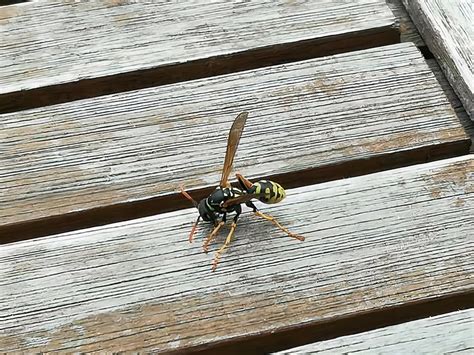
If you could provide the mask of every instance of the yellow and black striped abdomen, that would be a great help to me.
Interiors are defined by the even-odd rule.
[[[278,203],[284,199],[286,195],[284,188],[279,184],[275,182],[266,180],[262,180],[253,184],[252,189],[248,192],[256,194],[258,199],[262,202],[268,204]]]

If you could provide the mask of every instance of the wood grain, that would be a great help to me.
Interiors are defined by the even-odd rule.
[[[141,90],[4,115],[0,116],[0,205],[0,238],[3,242],[137,217],[190,206],[177,192],[179,184],[184,184],[197,199],[205,196],[219,183],[228,131],[236,115],[244,110],[250,112],[235,161],[234,168],[250,178],[272,177],[289,188],[468,152],[470,141],[438,83],[419,52],[413,44],[401,44],[222,76]]]
[[[0,51],[0,112],[7,112],[96,96],[265,66],[275,64],[399,42],[399,34],[394,25],[395,20],[384,0],[366,0],[362,2],[344,2],[332,0],[308,1],[234,2],[224,1],[162,2],[161,3],[111,0],[96,2],[39,2],[20,7],[0,9],[0,35],[3,44]]]
[[[387,5],[389,6],[397,20],[400,33],[400,42],[412,42],[421,49],[426,46],[422,38],[416,28],[416,27],[410,18],[401,0],[386,0]]]
[[[388,327],[364,333],[348,336],[300,347],[277,353],[278,355],[289,354],[350,354],[354,353],[363,354],[413,354],[417,353],[434,354],[469,354],[474,350],[474,309],[459,311]]]
[[[459,0],[454,3],[441,0],[402,0],[410,15],[429,48],[442,68],[452,86],[460,98],[470,118],[474,120],[474,46],[474,26],[472,22],[474,12],[471,0]]]
[[[84,351],[121,350],[164,351],[202,350],[233,343],[229,350],[259,352],[281,349],[282,344],[294,346],[304,328],[310,333],[323,333],[328,338],[336,333],[361,331],[367,323],[380,326],[401,317],[417,317],[415,311],[403,312],[408,306],[428,304],[432,316],[439,310],[436,305],[458,295],[466,295],[463,305],[456,302],[448,307],[453,310],[473,305],[474,246],[472,242],[474,197],[474,155],[446,160],[290,190],[285,202],[263,208],[292,230],[305,236],[307,241],[299,242],[285,236],[268,222],[244,212],[237,229],[235,239],[216,272],[211,274],[210,265],[213,255],[202,253],[200,243],[188,244],[187,235],[196,214],[196,209],[176,211],[142,219],[0,246],[0,348],[9,351]],[[209,233],[209,226],[200,226],[197,241]],[[255,348],[252,339],[258,339],[259,347]],[[283,335],[293,328],[292,337]],[[332,329],[334,322],[342,329]]]

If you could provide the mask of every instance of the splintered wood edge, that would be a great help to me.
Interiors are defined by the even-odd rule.
[[[295,354],[327,354],[342,353],[346,354],[358,352],[372,351],[402,354],[422,349],[424,353],[456,353],[474,349],[473,327],[474,323],[474,309],[467,309],[409,322],[384,328],[316,343],[276,353],[274,355]]]
[[[401,0],[385,0],[399,22],[400,40],[402,42],[412,42],[423,51],[423,47],[425,47],[425,44],[422,38],[418,32],[414,24],[410,18]]]
[[[438,0],[402,0],[411,17],[425,41],[430,50],[434,55],[444,72],[448,80],[458,95],[466,110],[471,119],[474,120],[474,74],[466,58],[470,58],[472,66],[472,52],[473,48],[472,37],[474,34],[473,27],[469,19],[474,16],[474,12],[472,8],[472,1],[468,0],[459,0],[457,4],[452,6],[445,2]],[[448,15],[445,10],[449,8],[454,11]],[[452,16],[455,11],[456,18]],[[451,25],[456,26],[451,29]]]
[[[143,67],[132,70],[125,70],[108,75],[103,74],[96,77],[89,73],[84,78],[76,77],[68,82],[61,82],[35,87],[25,87],[20,90],[5,92],[0,95],[0,112],[10,112],[87,98],[195,79],[301,60],[391,44],[399,42],[399,34],[394,25],[395,21],[388,8],[384,11],[385,4],[381,1],[374,1],[374,5],[378,12],[386,14],[385,26],[379,18],[379,23],[374,22],[374,27],[370,28],[359,26],[349,30],[342,30],[338,29],[331,33],[310,38],[303,36],[299,39],[286,43],[260,44],[222,53],[214,56],[197,58],[175,58],[168,63],[157,65],[143,62]],[[118,10],[110,7],[111,14]]]
[[[466,132],[470,137],[472,142],[474,142],[474,123],[469,117],[461,102],[451,86],[443,72],[437,63],[435,59],[428,59],[426,62],[439,82],[449,101],[459,120]],[[470,153],[474,153],[474,144],[471,143]]]
[[[469,151],[470,141],[420,54],[412,44],[402,44],[236,74],[139,91],[4,115],[3,125],[13,127],[2,131],[11,154],[3,166],[13,190],[3,196],[15,196],[15,188],[37,207],[21,217],[32,206],[25,201],[23,205],[4,198],[3,226],[0,230],[0,241],[4,243],[155,214],[190,206],[177,191],[178,183],[183,181],[197,200],[205,196],[214,188],[218,178],[201,172],[215,166],[216,172],[221,165],[220,148],[225,149],[225,142],[214,139],[215,131],[204,130],[206,122],[222,126],[223,138],[227,133],[221,116],[233,118],[227,113],[249,110],[252,117],[261,117],[252,124],[263,125],[268,133],[260,134],[261,128],[246,127],[236,161],[236,169],[245,168],[252,179],[271,178],[290,188],[464,154]],[[135,169],[130,162],[121,158],[125,153],[142,165],[140,154],[148,154],[152,162],[175,147],[166,142],[166,148],[153,148],[157,139],[164,144],[166,137],[160,131],[173,133],[200,128],[193,142],[205,135],[207,139],[199,153],[207,159],[205,164],[193,162],[194,168],[179,167],[180,173],[172,170],[171,176],[177,176],[177,181],[163,180],[160,164],[154,163],[139,176],[125,184],[122,176]],[[281,126],[293,135],[294,144],[284,143],[289,147],[276,149],[281,139],[278,132],[265,127],[278,118]],[[257,134],[265,147],[263,154],[273,150],[271,167],[254,173],[264,160],[252,141]],[[381,103],[376,106],[359,87],[360,75],[366,75],[375,88],[371,91]],[[371,132],[373,137],[358,136],[363,121],[370,119],[371,123],[394,131],[389,136],[378,128]],[[352,74],[332,77],[333,61],[338,61]],[[328,135],[338,137],[347,125],[354,125],[345,136],[345,143],[326,142]],[[93,181],[109,179],[110,172],[104,175],[101,169],[111,169],[117,166],[118,176],[98,185]],[[147,129],[142,141],[118,145],[114,142],[141,135]],[[91,154],[89,143],[104,152],[98,159],[81,157]],[[188,157],[196,149],[188,142],[189,148],[183,147],[184,137],[178,150]],[[399,86],[392,89],[393,71],[399,72]],[[219,89],[211,101],[202,97],[215,87]],[[144,177],[154,180],[153,184],[133,185]],[[403,53],[405,64],[393,60],[391,56]],[[305,127],[318,122],[311,138]],[[289,152],[294,155],[295,148],[300,159],[289,160],[285,155]],[[408,117],[413,127],[408,130],[402,129]],[[225,87],[231,80],[235,94]],[[363,64],[365,56],[371,58],[370,64]],[[420,84],[423,88],[421,96],[416,96]],[[161,177],[153,178],[150,167]],[[390,124],[391,115],[400,124]],[[273,133],[277,137],[275,142],[268,139]],[[164,107],[155,107],[157,101],[163,102]],[[367,69],[376,62],[380,68]],[[45,202],[51,203],[45,214]],[[347,111],[353,106],[358,113]],[[299,97],[305,97],[305,103],[298,101]],[[356,57],[359,64],[350,64]],[[15,167],[28,170],[16,172]],[[87,185],[88,190],[84,192],[82,184]],[[300,136],[304,134],[306,141],[301,141]],[[106,165],[101,159],[108,156]],[[41,193],[41,201],[34,197]],[[111,151],[117,157],[109,158]],[[60,157],[52,160],[50,154]],[[164,163],[176,165],[173,160]],[[410,102],[408,91],[413,92]],[[313,142],[302,146],[308,139]],[[61,125],[53,124],[57,118]],[[136,123],[140,131],[135,133]],[[78,202],[70,196],[78,196]],[[198,95],[199,103],[193,102]],[[343,126],[344,117],[349,118]]]
[[[471,256],[473,246],[468,235],[472,228],[471,212],[474,205],[474,156],[453,159],[291,190],[284,204],[264,208],[266,212],[276,216],[294,231],[307,237],[303,243],[286,238],[263,222],[259,223],[242,216],[234,242],[215,273],[210,272],[211,255],[202,254],[199,245],[187,243],[187,234],[195,210],[180,211],[154,217],[3,246],[0,249],[1,285],[5,290],[0,309],[2,318],[0,344],[6,350],[41,351],[64,350],[85,351],[115,350],[130,351],[203,351],[211,353],[259,353],[278,350],[462,309],[474,306],[474,291],[469,278],[474,267]]]

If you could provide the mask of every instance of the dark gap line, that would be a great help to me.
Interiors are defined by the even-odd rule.
[[[220,75],[315,58],[331,55],[399,43],[399,33],[396,29],[388,26],[362,31],[356,31],[350,34],[336,35],[290,43],[284,43],[245,51],[229,55],[224,55],[196,60],[185,63],[172,64],[120,74],[37,88],[0,95],[0,113],[6,113],[62,103],[156,86]]]
[[[0,0],[0,6],[6,6],[16,4],[27,2],[30,0]]]
[[[296,325],[271,333],[267,333],[212,343],[186,349],[180,349],[179,352],[198,354],[256,354],[266,354],[312,343],[373,330],[448,313],[474,307],[474,291],[469,291],[436,298],[407,303],[399,306],[393,306],[378,310],[359,313],[328,320],[317,321],[302,325]]]
[[[190,203],[177,192],[139,201],[127,202],[60,215],[4,226],[0,230],[0,244],[24,240],[86,228],[145,217],[167,212],[184,209],[191,207]],[[444,143],[438,145],[418,148],[408,151],[399,151],[387,154],[381,154],[370,159],[358,159],[294,172],[255,177],[250,176],[250,180],[263,179],[276,180],[288,189],[357,176],[449,158],[467,154],[471,143],[470,138],[464,140]],[[207,196],[214,190],[216,186],[206,186],[208,187],[187,191],[198,201]]]

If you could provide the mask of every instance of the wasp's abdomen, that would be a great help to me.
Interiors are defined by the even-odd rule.
[[[257,194],[257,198],[262,202],[268,204],[278,203],[284,199],[286,195],[284,188],[279,184],[275,182],[266,180],[262,180],[255,183],[252,187],[251,193]]]

